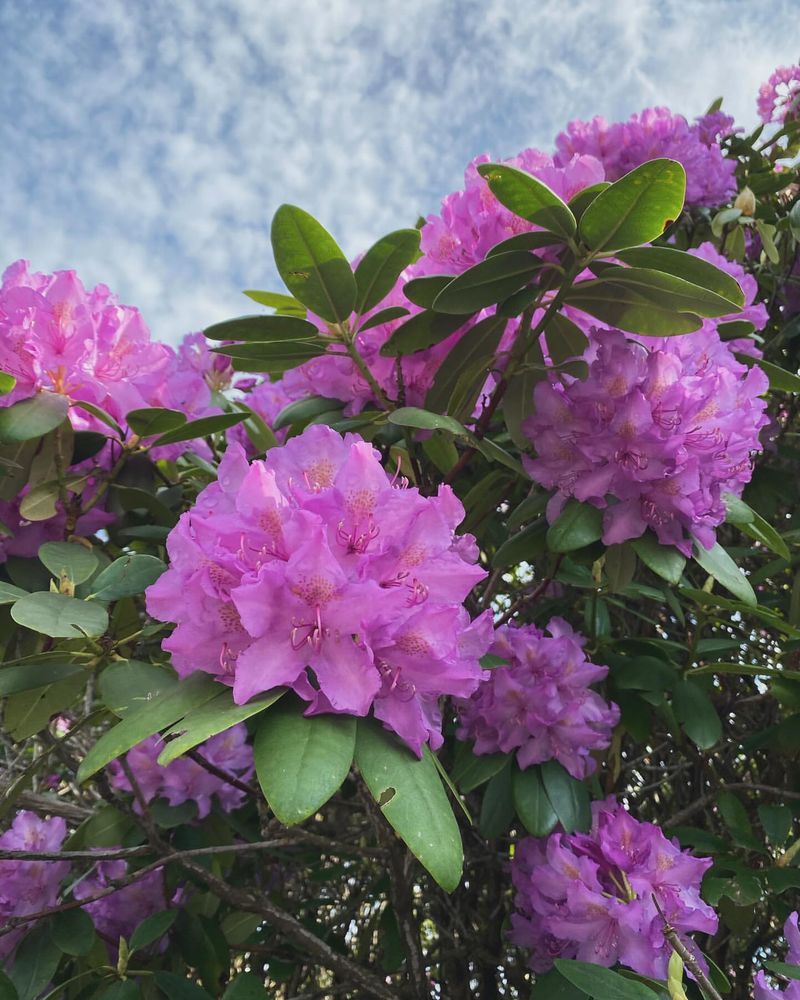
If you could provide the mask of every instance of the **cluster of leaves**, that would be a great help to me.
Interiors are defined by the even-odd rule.
[[[715,858],[703,894],[721,913],[722,931],[702,944],[716,991],[747,997],[753,969],[774,955],[781,924],[797,896],[800,793],[796,770],[800,713],[800,530],[794,525],[797,463],[800,316],[786,324],[781,299],[800,245],[796,171],[774,167],[796,151],[791,126],[765,144],[757,133],[728,139],[740,186],[754,192],[755,207],[683,211],[683,168],[672,160],[651,160],[613,184],[596,184],[566,203],[534,177],[504,164],[479,168],[498,201],[538,229],[507,240],[462,275],[417,278],[404,291],[422,310],[400,324],[381,352],[398,359],[436,345],[482,310],[491,309],[454,348],[420,409],[389,401],[357,351],[356,333],[407,313],[396,305],[375,312],[419,250],[418,230],[398,230],[374,244],[354,270],[323,226],[293,205],[278,209],[271,232],[276,265],[290,293],[248,293],[273,312],[231,320],[206,331],[237,370],[277,376],[339,344],[375,390],[375,408],[344,418],[340,402],[316,396],[289,405],[270,428],[233,402],[222,415],[192,422],[172,409],[128,413],[128,433],[99,408],[80,403],[108,427],[122,457],[85,495],[86,478],[64,472],[105,445],[102,435],[71,431],[67,398],[44,393],[0,410],[0,500],[24,494],[21,516],[34,523],[66,510],[65,539],[42,544],[36,558],[9,558],[0,571],[5,658],[0,673],[5,764],[0,816],[22,807],[65,816],[74,830],[64,848],[85,872],[103,850],[129,859],[131,881],[144,865],[162,866],[168,898],[181,891],[181,905],[144,920],[126,942],[104,942],[67,892],[52,913],[19,924],[31,928],[0,986],[0,997],[203,997],[422,996],[644,999],[703,995],[673,964],[666,983],[565,960],[535,982],[504,933],[512,902],[507,863],[519,836],[588,829],[590,801],[613,793],[686,845]],[[510,754],[479,756],[455,738],[455,717],[445,713],[445,747],[418,760],[372,718],[303,715],[301,701],[279,689],[237,706],[228,690],[201,673],[179,682],[159,644],[168,628],[146,618],[143,592],[164,571],[166,534],[214,475],[228,428],[243,421],[259,451],[275,446],[275,430],[296,434],[313,421],[363,434],[424,493],[446,480],[461,498],[489,577],[470,598],[471,612],[494,608],[498,619],[544,624],[557,613],[582,626],[593,661],[610,665],[605,694],[621,707],[621,722],[592,779],[578,782],[555,760],[522,771]],[[745,301],[735,280],[684,250],[712,238],[730,258],[744,259],[746,229],[758,234],[764,253],[747,261],[771,313],[762,348],[779,421],[776,443],[761,460],[743,501],[731,498],[718,544],[687,559],[651,536],[605,548],[598,509],[572,500],[552,525],[543,515],[548,496],[525,477],[519,455],[530,447],[520,427],[533,408],[533,387],[553,367],[581,376],[586,338],[563,305],[627,332],[659,337],[692,333],[704,319],[737,313]],[[159,762],[166,765],[237,723],[246,723],[254,746],[256,778],[243,809],[198,820],[194,808],[156,800],[136,809],[105,779],[104,768],[150,735],[164,736]],[[76,538],[77,518],[106,494],[114,520],[101,536]],[[510,321],[520,326],[492,395],[472,416]],[[152,449],[185,441],[180,459],[153,459]],[[328,325],[325,333],[307,318],[307,309]],[[730,337],[752,333],[740,321]],[[172,948],[152,947],[167,934]]]

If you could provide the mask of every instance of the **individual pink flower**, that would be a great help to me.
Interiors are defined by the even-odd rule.
[[[511,867],[517,912],[512,915],[511,940],[530,952],[529,965],[536,973],[548,970],[556,957],[569,958],[609,967],[618,963],[650,978],[665,979],[672,946],[664,934],[664,921],[655,904],[656,899],[668,923],[683,936],[692,932],[716,933],[718,921],[713,909],[703,902],[699,892],[702,876],[712,863],[712,858],[696,858],[681,849],[676,839],[668,840],[657,825],[637,821],[612,799],[592,803],[592,827],[589,834],[552,833],[546,840],[526,838],[517,845]]]
[[[64,861],[16,860],[0,860],[0,925],[13,918],[25,916],[56,905],[61,883],[69,872],[70,864]],[[10,828],[0,836],[0,849],[35,852],[50,852],[60,850],[67,833],[65,821],[58,817],[44,819],[30,811],[23,810],[16,813]],[[25,925],[0,938],[0,959],[7,959],[15,950],[19,942],[30,929],[30,925]]]
[[[782,123],[797,116],[800,97],[800,64],[777,68],[759,89],[757,101],[757,108],[760,119],[765,123],[775,122]]]
[[[766,973],[761,969],[756,975],[754,983],[754,1000],[800,1000],[800,980],[790,979],[783,990],[769,986]],[[784,936],[788,946],[788,950],[784,960],[786,963],[796,966],[800,966],[800,930],[798,926],[798,912],[791,912],[784,925]]]
[[[725,519],[724,493],[739,496],[752,474],[752,454],[761,450],[759,431],[768,423],[763,396],[769,384],[760,368],[749,368],[737,361],[715,331],[704,331],[668,338],[630,338],[617,330],[594,330],[588,355],[589,375],[582,381],[566,376],[540,381],[534,390],[535,412],[524,425],[538,456],[523,462],[533,480],[556,491],[547,508],[548,518],[554,521],[570,496],[603,509],[603,541],[608,545],[639,537],[649,526],[664,545],[673,545],[689,556],[692,536],[708,549],[715,543],[715,527]]]
[[[462,601],[486,572],[473,564],[476,556],[467,539],[454,533],[465,512],[449,487],[441,487],[436,497],[425,497],[385,473],[376,450],[353,434],[343,438],[325,426],[314,424],[249,467],[239,446],[229,445],[216,482],[204,490],[167,539],[171,568],[147,593],[148,612],[159,619],[177,621],[178,627],[164,644],[181,676],[201,669],[232,685],[237,704],[284,684],[309,703],[308,713],[335,712],[363,716],[371,711],[419,753],[424,742],[442,745],[439,699],[444,694],[469,696],[483,677],[478,661],[490,643],[490,613],[471,623]]]
[[[140,743],[129,751],[126,758],[144,799],[149,802],[157,798],[165,798],[172,807],[192,800],[198,808],[198,818],[203,819],[209,814],[214,796],[225,811],[237,810],[243,804],[245,793],[230,782],[211,773],[200,764],[188,757],[182,755],[166,765],[158,765],[157,759],[165,744],[155,735]],[[197,748],[197,752],[212,765],[239,780],[246,781],[252,777],[254,770],[252,747],[246,742],[247,734],[246,727],[241,723],[212,737]],[[119,762],[115,761],[109,766],[111,786],[124,791],[133,792],[133,788]],[[141,812],[140,803],[134,799],[134,810]]]
[[[457,702],[460,724],[458,738],[473,740],[475,754],[508,753],[516,750],[517,761],[521,769],[550,760],[557,760],[575,777],[581,779],[594,772],[596,764],[590,752],[608,748],[612,730],[619,720],[619,710],[588,687],[606,677],[609,668],[589,662],[582,648],[585,640],[560,618],[553,618],[548,625],[546,634],[533,625],[497,628],[490,652],[506,660],[509,666],[496,666],[470,699]]]

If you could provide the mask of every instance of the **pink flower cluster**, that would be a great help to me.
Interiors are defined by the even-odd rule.
[[[164,748],[164,743],[154,735],[127,752],[126,759],[146,802],[163,797],[173,807],[192,800],[198,808],[198,818],[203,819],[208,815],[214,795],[224,811],[235,811],[243,804],[245,793],[220,777],[215,776],[200,764],[185,756],[177,758],[165,766],[157,764],[157,757]],[[252,747],[246,742],[247,734],[246,727],[241,723],[212,737],[198,748],[198,752],[207,762],[226,773],[244,781],[252,777],[254,770]],[[118,761],[114,761],[108,768],[112,787],[128,792],[135,791]],[[138,801],[134,801],[134,810],[142,811]]]
[[[737,361],[715,331],[700,331],[686,336],[630,339],[618,330],[594,330],[589,351],[589,374],[583,382],[567,376],[539,382],[534,390],[535,412],[525,423],[526,433],[535,444],[537,457],[524,463],[533,480],[556,490],[546,513],[554,521],[570,496],[604,509],[603,542],[609,545],[638,537],[650,526],[662,544],[673,545],[689,556],[692,536],[709,549],[715,541],[715,527],[725,519],[724,492],[738,496],[752,475],[751,455],[762,449],[758,433],[768,422],[761,394],[767,390],[767,378],[759,368],[748,368]]]
[[[719,326],[732,321],[749,321],[757,332],[763,330],[768,322],[769,316],[766,306],[755,301],[759,291],[756,279],[743,268],[738,262],[729,260],[714,247],[713,243],[707,242],[695,248],[690,249],[688,253],[709,263],[728,274],[736,280],[744,294],[745,304],[741,311],[717,318],[704,318],[702,330],[709,333],[717,330]],[[755,342],[746,337],[725,342],[729,350],[742,351],[760,357],[761,353]]]
[[[777,68],[759,89],[757,101],[757,108],[760,119],[763,123],[777,122],[782,123],[797,116],[800,105],[800,65]]]
[[[336,712],[364,716],[373,708],[375,715],[419,753],[424,743],[441,746],[440,695],[469,696],[484,676],[478,662],[490,643],[491,619],[488,612],[472,624],[461,602],[486,572],[475,565],[477,549],[471,536],[454,536],[465,512],[449,487],[441,487],[436,497],[426,497],[386,475],[375,449],[353,434],[343,438],[325,426],[313,425],[249,467],[241,448],[230,446],[220,467],[219,482],[207,486],[167,539],[171,567],[147,592],[147,608],[154,617],[179,624],[164,646],[181,676],[202,669],[233,685],[234,699],[241,704],[257,694],[285,684],[309,703],[308,713]]]
[[[516,893],[515,902],[518,912],[512,915],[512,941],[530,952],[530,968],[540,973],[550,968],[555,958],[574,958],[607,967],[620,963],[643,975],[664,980],[673,946],[664,938],[664,922],[655,905],[654,896],[670,925],[683,935],[690,932],[715,933],[718,921],[713,909],[700,899],[700,880],[713,861],[709,858],[696,858],[665,837],[660,828],[648,822],[638,822],[611,798],[592,804],[593,823],[589,834],[552,833],[545,841],[527,837],[518,844],[512,863],[512,878]]]
[[[25,916],[53,906],[57,903],[60,885],[70,870],[70,863],[61,861],[15,860],[0,860],[0,927],[12,918]],[[31,811],[21,811],[16,814],[10,828],[0,836],[0,849],[36,852],[59,851],[66,836],[66,823],[60,818],[42,819]],[[22,925],[19,929],[0,937],[0,959],[6,959],[15,949],[20,940],[30,929],[30,925]]]
[[[495,668],[470,699],[458,702],[459,738],[474,740],[474,753],[481,754],[517,751],[517,761],[521,769],[553,759],[559,761],[573,777],[581,779],[594,772],[596,765],[590,751],[605,749],[610,743],[611,731],[619,719],[619,710],[588,687],[606,677],[609,668],[589,662],[582,648],[585,640],[560,618],[553,618],[547,627],[548,636],[533,625],[518,627],[502,626],[496,630],[491,653],[506,660],[509,665]]]
[[[602,164],[607,180],[614,181],[648,160],[665,157],[677,160],[684,166],[687,175],[686,202],[687,206],[715,206],[726,202],[735,191],[735,162],[724,157],[718,141],[732,132],[732,119],[720,113],[700,118],[696,124],[690,125],[685,118],[664,107],[655,107],[634,114],[625,122],[610,124],[598,116],[587,122],[576,120],[569,123],[566,130],[557,136],[555,163],[563,167],[577,156],[593,156]]]
[[[800,1000],[800,980],[793,979],[789,981],[785,989],[781,990],[770,986],[765,972],[761,970],[756,975],[754,983],[754,1000]],[[784,961],[790,965],[800,966],[800,928],[798,928],[798,913],[794,912],[789,915],[784,925],[784,934],[788,946],[788,950]]]

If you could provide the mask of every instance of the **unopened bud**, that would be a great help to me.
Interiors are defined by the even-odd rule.
[[[755,213],[756,207],[756,202],[755,195],[749,187],[745,186],[737,196],[734,203],[734,207],[740,210],[744,216],[748,216],[752,217]]]

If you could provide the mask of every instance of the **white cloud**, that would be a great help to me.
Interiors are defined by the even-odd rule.
[[[770,0],[756,7],[741,0],[670,1],[624,0],[599,6],[594,0],[410,0],[396,7],[360,0],[153,0],[145,4],[67,0],[49,5],[6,1],[0,8],[0,32],[15,43],[6,47],[0,75],[0,160],[3,172],[0,259],[28,256],[39,270],[73,266],[87,282],[105,281],[126,301],[140,305],[156,336],[175,341],[184,332],[247,309],[240,288],[276,286],[268,248],[268,220],[280,201],[295,201],[320,217],[352,254],[383,233],[435,208],[440,196],[460,184],[463,166],[479,151],[513,154],[528,144],[548,147],[567,119],[600,113],[614,120],[650,104],[666,104],[692,117],[720,93],[743,123],[753,123],[755,92],[774,66],[798,58],[779,25],[792,22],[794,0]]]

